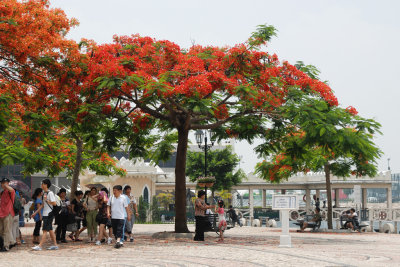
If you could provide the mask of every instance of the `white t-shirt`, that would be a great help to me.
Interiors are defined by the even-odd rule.
[[[125,198],[125,199],[127,206],[128,207],[130,203],[130,200],[128,196],[124,194],[121,195]],[[127,213],[125,208],[124,211],[124,218],[127,218]]]
[[[125,219],[126,209],[127,205],[128,206],[126,198],[122,195],[121,194],[118,198],[114,196],[112,196],[109,200],[107,204],[109,206],[111,206],[111,218],[114,219]]]
[[[53,206],[45,201],[43,197],[44,208],[43,206],[43,216],[48,216],[51,211],[52,211],[53,207]],[[53,192],[49,190],[50,191],[43,193],[46,194],[47,194],[47,200],[51,202],[56,202],[56,200],[55,196]]]

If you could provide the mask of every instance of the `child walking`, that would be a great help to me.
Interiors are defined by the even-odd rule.
[[[223,233],[226,228],[227,228],[227,224],[224,213],[224,204],[223,200],[219,200],[218,203],[218,207],[215,208],[216,213],[217,211],[219,221],[219,225],[218,226],[220,234],[220,239],[217,241],[222,242],[224,241]]]

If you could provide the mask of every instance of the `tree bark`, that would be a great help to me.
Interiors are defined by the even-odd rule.
[[[70,199],[74,199],[75,197],[75,192],[77,191],[77,187],[78,185],[80,172],[81,170],[83,149],[83,142],[79,137],[75,137],[77,151],[76,152],[76,160],[72,178],[71,190],[70,195]]]
[[[188,142],[188,138],[189,130],[184,126],[179,128],[178,129],[178,142],[176,162],[175,173],[175,210],[176,214],[175,223],[175,233],[188,233],[186,210],[186,161]]]
[[[328,210],[328,215],[327,213],[328,221],[328,229],[333,229],[332,217],[333,213],[332,208],[332,195],[331,190],[330,171],[330,166],[328,162],[327,164],[325,164],[324,168],[326,180],[326,185]]]

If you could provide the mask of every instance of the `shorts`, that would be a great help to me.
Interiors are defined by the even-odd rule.
[[[125,220],[123,219],[111,219],[112,226],[113,230],[113,235],[114,233],[115,238],[122,238],[123,234]]]
[[[98,221],[97,222],[99,225],[104,224],[102,225],[107,225],[108,221],[108,218],[102,218]]]
[[[42,230],[45,231],[51,231],[53,230],[52,225],[53,220],[54,216],[50,215],[48,216],[43,216],[43,221],[42,219],[43,223]]]

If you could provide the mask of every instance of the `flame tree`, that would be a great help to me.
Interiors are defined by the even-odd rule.
[[[94,53],[100,64],[106,62],[110,72],[93,80],[97,85],[97,94],[107,95],[123,106],[126,113],[133,123],[133,131],[137,133],[130,141],[130,157],[145,157],[150,149],[158,156],[166,157],[170,154],[172,141],[177,142],[177,155],[175,173],[176,232],[188,232],[186,221],[186,160],[189,131],[200,129],[213,129],[219,139],[233,137],[251,142],[256,138],[265,138],[265,132],[271,127],[270,120],[278,120],[277,108],[285,102],[290,89],[302,90],[308,94],[321,96],[330,105],[337,105],[337,101],[329,86],[311,77],[286,61],[280,62],[277,56],[261,50],[276,32],[273,26],[260,25],[247,41],[232,47],[194,46],[188,49],[182,49],[172,42],[163,40],[159,41],[149,37],[131,36],[115,36],[114,43],[100,46]]]

